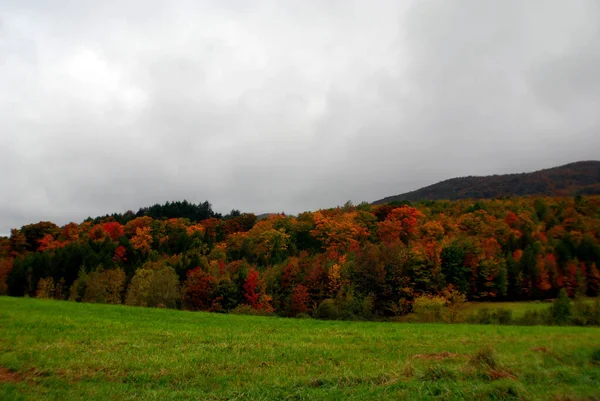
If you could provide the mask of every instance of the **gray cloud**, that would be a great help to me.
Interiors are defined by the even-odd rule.
[[[373,4],[362,1],[281,2],[277,1],[139,1],[105,2],[6,0],[0,6],[0,204],[0,233],[40,219],[65,222],[170,200],[211,201],[216,210],[226,212],[233,207],[258,213],[283,210],[291,213],[396,194],[454,176],[528,171],[583,159],[598,159],[600,116],[600,7],[595,0],[559,1],[381,1]]]

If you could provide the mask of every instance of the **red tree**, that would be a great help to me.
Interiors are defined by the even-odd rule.
[[[302,313],[306,313],[309,309],[308,305],[309,301],[309,295],[307,287],[301,284],[299,284],[294,287],[291,299],[291,310],[292,316]]]

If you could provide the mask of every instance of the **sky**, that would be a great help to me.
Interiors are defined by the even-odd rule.
[[[371,201],[412,190],[452,177],[532,171],[580,160],[600,159],[600,3],[596,0],[472,0],[438,1],[271,0],[159,1],[2,0],[0,8],[0,234],[39,220],[63,223],[173,200],[210,201],[215,211],[226,213],[233,208],[255,213],[280,212],[295,213],[354,202]]]

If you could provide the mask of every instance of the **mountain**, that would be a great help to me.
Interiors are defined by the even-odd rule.
[[[410,201],[447,199],[452,200],[472,198],[493,198],[507,196],[545,195],[551,196],[582,195],[600,194],[600,161],[581,161],[560,166],[528,173],[482,176],[472,176],[449,179],[417,190],[377,200],[373,204],[380,204],[395,201]]]

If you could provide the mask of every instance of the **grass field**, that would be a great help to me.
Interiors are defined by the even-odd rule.
[[[573,327],[537,327],[339,322],[210,314],[157,309],[0,297],[0,400],[36,399],[76,400],[167,399],[457,399],[588,400],[600,398],[600,367],[592,362],[592,353],[600,348],[600,329]]]
[[[526,302],[469,302],[466,307],[462,312],[465,316],[470,315],[475,315],[480,309],[489,309],[490,311],[498,309],[503,309],[510,310],[514,318],[522,317],[526,311],[534,311],[541,312],[550,308],[552,304],[536,301],[528,301]]]

